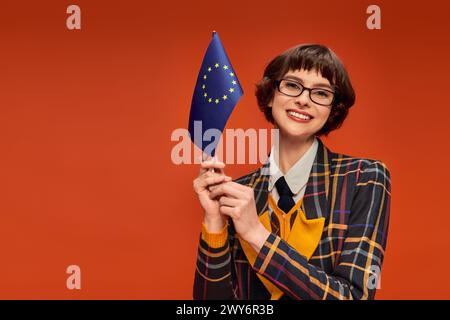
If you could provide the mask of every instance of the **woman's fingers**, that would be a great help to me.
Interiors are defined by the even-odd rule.
[[[204,179],[204,184],[205,188],[208,187],[224,182],[227,182],[232,180],[232,178],[228,176],[222,175],[217,175],[219,176],[214,176],[208,177]]]
[[[230,182],[230,186],[231,185],[236,188],[236,189],[241,191],[244,192],[249,188],[250,187],[248,187],[236,182]]]
[[[211,172],[206,172],[205,174],[201,175],[194,180],[194,188],[197,192],[201,192],[209,187],[209,186],[218,184],[224,182],[231,181],[232,179],[231,177]]]
[[[200,164],[202,168],[203,167],[207,168],[212,167],[223,168],[225,167],[225,163],[222,162],[217,160],[207,160],[209,161],[204,161]]]
[[[233,219],[235,216],[235,208],[233,207],[224,206],[220,206],[219,211],[222,214],[228,216]]]
[[[219,203],[221,206],[234,207],[238,206],[240,202],[238,199],[225,196],[221,196],[219,200]]]
[[[203,161],[200,165],[200,174],[202,174],[208,171],[210,171],[222,174],[224,173],[223,170],[225,166],[226,165],[222,162],[215,160],[206,160],[208,161]]]
[[[216,198],[216,197],[225,195],[239,199],[243,198],[246,194],[235,185],[238,184],[231,181],[229,182],[220,184],[212,190],[211,189],[210,198],[212,199]]]
[[[223,170],[225,167],[225,163],[219,161],[215,158],[210,157],[206,160],[203,160],[200,165],[200,171],[197,181],[196,185],[198,189],[202,190],[207,189],[210,191],[216,186],[224,182],[228,182],[232,181],[232,177],[226,176]]]

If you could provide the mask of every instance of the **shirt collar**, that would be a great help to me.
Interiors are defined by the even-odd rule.
[[[305,186],[309,178],[310,172],[314,162],[318,147],[318,142],[316,137],[315,137],[312,145],[306,152],[289,170],[284,176],[288,185],[290,189],[294,195],[299,193],[301,189]],[[271,192],[276,182],[283,174],[277,165],[278,161],[278,148],[276,144],[274,144],[271,149],[269,160],[270,165],[269,169],[270,175],[268,190]]]

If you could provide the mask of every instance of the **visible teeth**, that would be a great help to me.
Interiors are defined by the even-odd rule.
[[[311,119],[310,117],[296,112],[294,111],[288,111],[289,114],[297,118],[304,119],[302,120],[307,120]]]

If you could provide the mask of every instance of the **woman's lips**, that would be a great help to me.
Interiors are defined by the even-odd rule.
[[[288,110],[287,112],[287,116],[291,119],[297,122],[303,123],[307,123],[311,121],[312,120],[312,116],[310,119],[302,119],[295,116],[290,113],[289,111],[294,111],[292,110]]]

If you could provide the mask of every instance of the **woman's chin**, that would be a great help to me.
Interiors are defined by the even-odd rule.
[[[282,118],[281,125],[277,125],[277,121],[275,118],[275,125],[280,131],[280,137],[291,140],[295,139],[296,140],[305,140],[309,138],[314,135],[316,131],[313,131],[311,127],[311,123],[296,123],[290,119]]]
[[[314,134],[315,133],[303,130],[296,130],[288,129],[286,130],[280,129],[280,133],[281,137],[286,139],[293,140],[304,140],[308,138]]]

